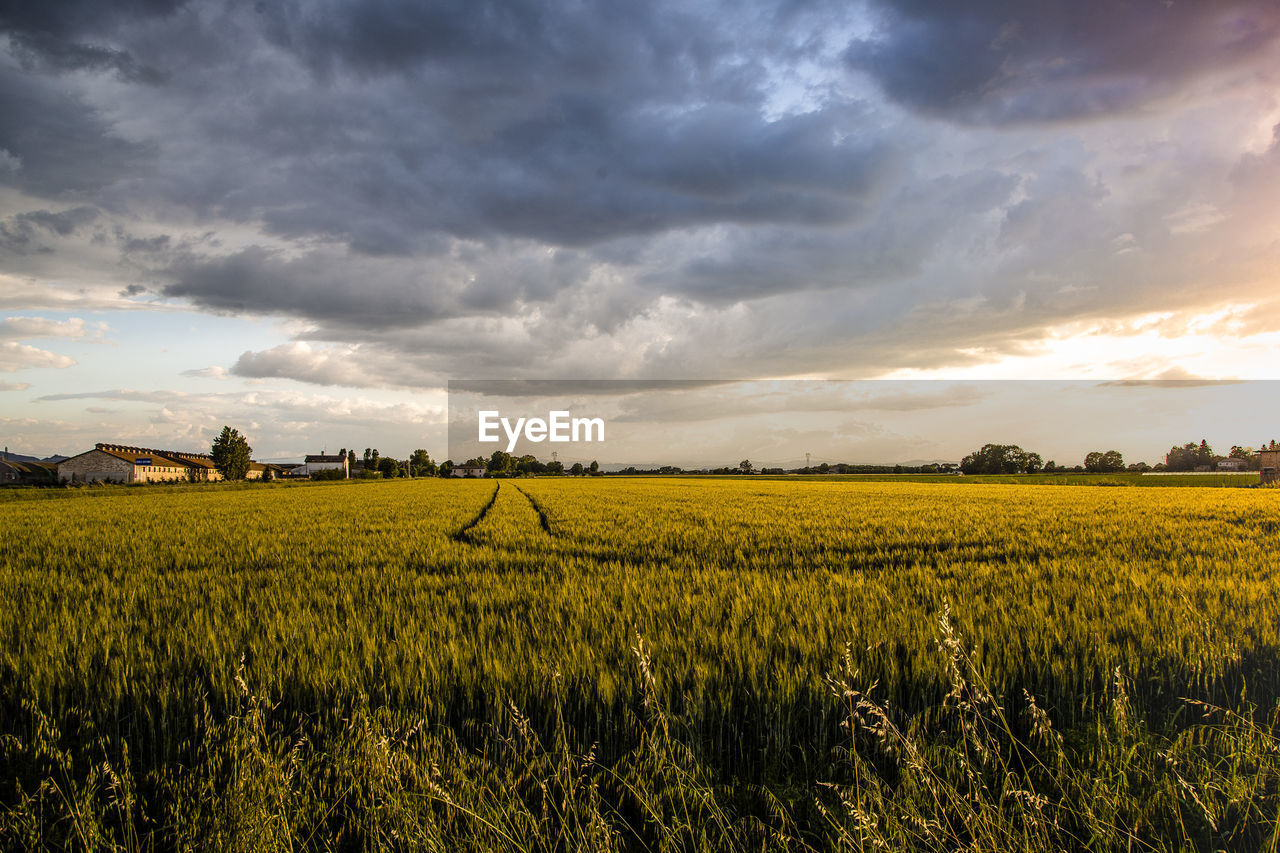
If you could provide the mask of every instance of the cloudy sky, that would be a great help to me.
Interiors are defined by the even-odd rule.
[[[549,459],[554,451],[563,463],[598,461],[605,470],[673,465],[691,469],[737,465],[745,457],[757,467],[795,468],[802,465],[841,462],[879,464],[957,461],[986,443],[1017,444],[1063,466],[1079,465],[1089,451],[1119,450],[1126,463],[1159,463],[1171,447],[1204,439],[1223,457],[1235,446],[1258,447],[1280,437],[1280,381],[1138,380],[1001,380],[883,379],[861,380],[773,379],[730,381],[638,380],[480,380],[449,383],[448,456],[460,462],[502,450]],[[574,441],[568,425],[561,427],[561,440],[552,443],[543,432],[524,433],[519,418],[551,420],[551,412],[569,412],[560,419],[600,418],[605,436]],[[490,412],[489,441],[480,441],[480,412]]]
[[[276,458],[344,446],[445,455],[446,381],[461,378],[883,377],[993,379],[1274,378],[1280,343],[1280,7],[1272,0],[1019,0],[726,3],[532,2],[74,0],[0,5],[0,433],[14,451],[77,453],[99,439],[198,450],[227,422],[249,434],[257,457]]]

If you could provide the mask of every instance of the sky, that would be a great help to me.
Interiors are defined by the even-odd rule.
[[[877,379],[863,380],[774,379],[770,380],[476,380],[450,382],[448,456],[457,462],[489,457],[496,449],[565,463],[597,461],[604,470],[672,465],[687,469],[735,467],[745,458],[756,468],[794,468],[825,463],[877,464],[955,462],[986,444],[1014,444],[1041,454],[1042,461],[1068,467],[1082,464],[1088,452],[1119,451],[1125,463],[1158,463],[1171,447],[1206,439],[1217,454],[1225,457],[1235,446],[1256,448],[1280,438],[1280,381],[1126,380]],[[554,412],[561,412],[557,441],[550,441],[550,428],[527,433],[518,419],[552,422]],[[585,423],[574,441],[572,421],[597,417],[602,425],[587,433]],[[482,412],[488,412],[488,441],[479,438]]]
[[[73,0],[0,6],[0,436],[10,450],[37,455],[78,453],[99,440],[198,451],[227,423],[248,434],[256,458],[281,459],[345,447],[447,455],[447,382],[462,379],[749,379],[1038,380],[1275,379],[1280,342],[1280,7],[1271,0],[1048,0],[711,2],[531,2]],[[1063,456],[1120,438],[1084,410],[1055,417],[1056,430],[992,437]],[[1151,434],[1148,461],[1192,436]],[[764,420],[740,442],[755,447],[777,423]],[[1220,440],[1263,439],[1244,421]]]

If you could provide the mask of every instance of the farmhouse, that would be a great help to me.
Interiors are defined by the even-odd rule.
[[[1247,463],[1245,459],[1233,457],[1221,460],[1217,464],[1218,471],[1246,471]]]
[[[349,477],[348,456],[340,454],[341,455],[306,455],[302,466],[294,467],[292,474],[309,476],[319,471],[332,470],[342,470],[344,477]]]
[[[269,470],[271,479],[278,479],[285,475],[290,470],[289,466],[282,465],[274,463],[261,463],[251,461],[248,473],[247,472],[246,479],[261,479]]]
[[[203,482],[219,481],[223,478],[209,455],[180,451],[154,449],[104,443],[97,443],[95,448],[67,459],[57,465],[58,481],[74,483],[105,482],[129,483],[140,482],[169,482],[180,481]],[[251,479],[261,478],[265,466],[252,462],[246,478]]]
[[[486,469],[482,466],[463,465],[452,468],[450,473],[452,477],[462,477],[466,478],[485,477]]]

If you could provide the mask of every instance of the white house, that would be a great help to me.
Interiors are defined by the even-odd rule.
[[[349,477],[348,460],[347,455],[306,455],[303,465],[293,469],[294,474],[310,476],[318,471],[335,470],[342,470],[344,477]]]
[[[450,473],[452,477],[475,478],[484,477],[486,473],[486,469],[482,466],[475,466],[463,465],[453,467]]]

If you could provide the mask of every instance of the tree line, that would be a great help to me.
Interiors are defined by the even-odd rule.
[[[1126,464],[1121,452],[1116,450],[1092,451],[1086,454],[1082,465],[1071,467],[1058,466],[1053,460],[1041,464],[1040,454],[1025,451],[1017,445],[988,444],[968,455],[961,461],[960,468],[964,474],[1025,474],[1061,472],[1113,473],[1124,472],[1191,472],[1217,469],[1221,462],[1228,459],[1240,459],[1244,470],[1259,470],[1261,461],[1254,447],[1233,445],[1226,456],[1216,454],[1206,439],[1173,446],[1160,462],[1153,466],[1145,462]],[[1259,446],[1261,450],[1278,450],[1280,446],[1274,439]]]
[[[576,462],[567,469],[560,461],[543,462],[530,454],[518,456],[500,450],[493,452],[489,458],[475,457],[463,463],[463,467],[483,468],[488,476],[503,477],[533,475],[563,475],[567,474],[575,476],[599,474],[599,464],[595,460],[585,466],[580,462]],[[452,461],[447,461],[443,464],[450,468],[454,467]]]
[[[1039,453],[1027,451],[1017,445],[989,443],[962,458],[958,470],[965,475],[1030,474],[1064,472],[1108,473],[1129,472],[1190,472],[1215,469],[1224,459],[1241,459],[1245,470],[1258,470],[1261,464],[1255,448],[1233,444],[1226,456],[1217,455],[1206,440],[1172,446],[1162,461],[1153,466],[1143,462],[1127,464],[1118,450],[1089,451],[1081,464],[1073,467],[1059,466],[1054,460],[1044,461]],[[378,478],[451,476],[455,465],[451,459],[437,464],[425,449],[418,448],[405,460],[382,456],[376,448],[366,448],[359,459],[354,449],[342,448],[338,454],[347,457],[348,476]],[[531,455],[515,456],[499,449],[488,458],[475,457],[462,464],[467,467],[483,468],[488,476],[569,475],[594,475],[600,473],[596,460],[586,466],[577,461],[568,469],[559,461],[544,462]],[[251,449],[244,435],[226,425],[210,447],[213,464],[226,480],[244,480],[249,470]],[[907,466],[836,464],[823,463],[796,469],[762,468],[758,474],[855,474],[859,473],[940,474],[954,473],[957,466],[948,463]],[[746,458],[738,466],[712,469],[699,472],[717,474],[756,474],[758,469]],[[622,474],[678,474],[687,472],[675,465],[643,470],[633,466],[618,472]],[[311,479],[343,479],[342,470],[315,472]],[[1259,444],[1259,450],[1280,450],[1280,443],[1273,439]],[[269,466],[261,479],[271,480]]]

